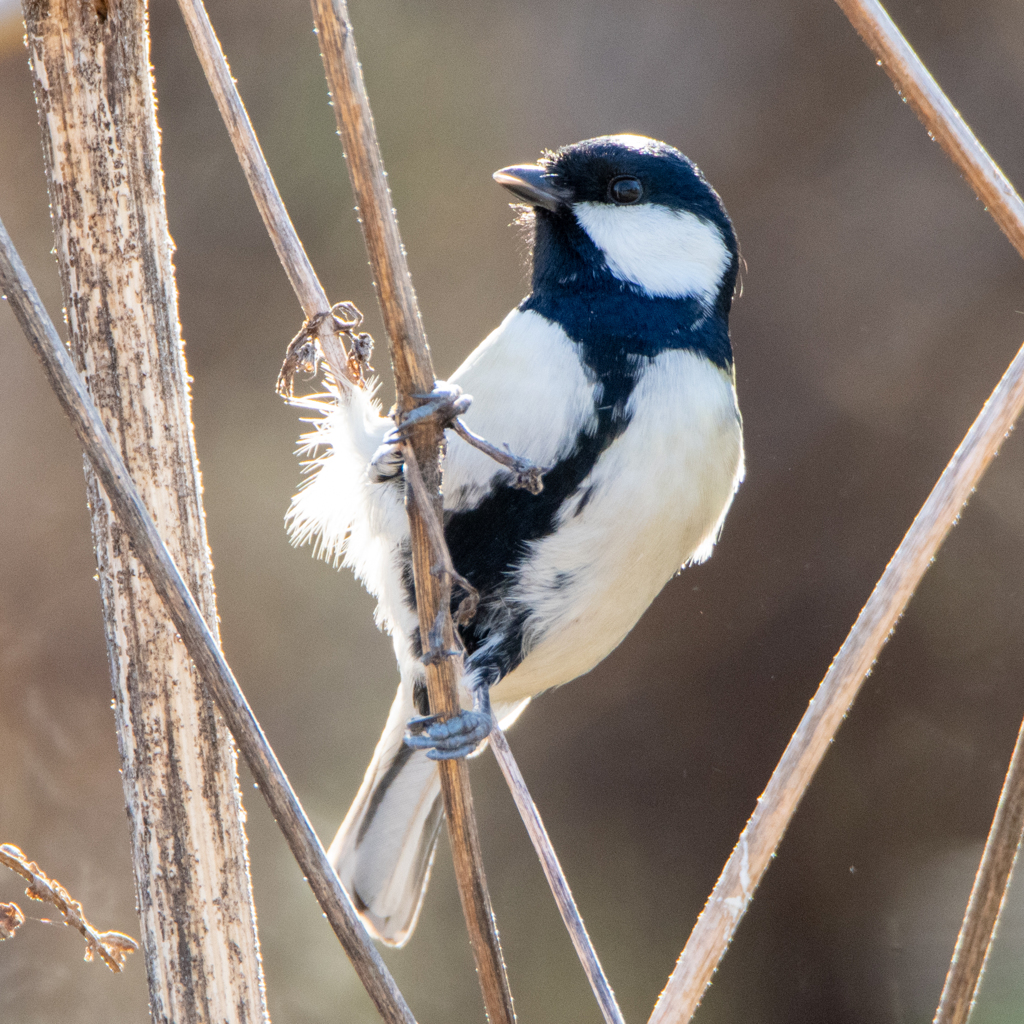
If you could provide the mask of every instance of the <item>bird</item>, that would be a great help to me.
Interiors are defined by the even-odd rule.
[[[443,814],[437,760],[482,750],[494,719],[507,728],[537,694],[586,674],[622,641],[667,582],[685,566],[709,558],[744,472],[743,438],[728,322],[739,269],[738,242],[722,201],[692,161],[667,143],[637,135],[608,135],[545,151],[537,163],[505,167],[492,175],[525,219],[532,242],[531,291],[436,390],[434,401],[458,409],[468,428],[544,469],[540,493],[518,486],[513,473],[456,434],[448,438],[443,465],[443,528],[455,568],[479,593],[476,616],[457,630],[464,652],[459,714],[444,722],[430,715],[412,579],[400,440],[393,419],[383,414],[375,385],[359,389],[338,382],[321,395],[299,400],[314,413],[301,442],[307,473],[285,518],[293,544],[314,543],[315,554],[351,568],[377,601],[376,622],[391,636],[400,672],[398,691],[363,782],[327,853],[369,932],[386,944],[403,946],[414,930],[422,906]]]

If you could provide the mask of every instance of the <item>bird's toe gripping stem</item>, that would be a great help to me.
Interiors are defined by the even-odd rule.
[[[451,426],[471,405],[473,397],[463,394],[461,388],[443,381],[437,381],[430,395],[414,394],[413,399],[423,400],[422,404],[401,417],[395,428],[386,435],[384,442],[372,456],[369,466],[369,477],[375,483],[383,483],[398,476],[404,463],[403,442],[409,439],[412,429],[417,425],[428,420],[438,418],[443,428]]]
[[[472,753],[489,734],[493,724],[488,685],[482,684],[473,691],[473,710],[464,710],[443,721],[441,714],[413,718],[408,722],[404,740],[408,747],[427,750],[427,757],[433,760],[443,760],[459,758]]]
[[[397,426],[385,439],[392,444],[399,444],[408,439],[413,428],[419,424],[432,419],[438,420],[443,428],[451,426],[458,417],[468,411],[473,401],[472,396],[464,394],[459,386],[438,379],[431,394],[415,394],[410,397],[422,401],[420,405],[401,416]]]

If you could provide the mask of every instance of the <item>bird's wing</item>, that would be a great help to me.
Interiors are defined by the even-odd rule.
[[[580,434],[594,423],[594,382],[588,378],[575,347],[561,327],[536,312],[513,310],[498,328],[481,343],[449,379],[473,397],[473,404],[463,418],[474,432],[543,468],[553,466],[573,449]],[[482,452],[454,436],[449,440],[445,471],[445,508],[452,510],[474,507],[498,480],[507,480],[510,474]]]
[[[406,657],[405,643],[417,626],[406,595],[404,580],[409,544],[402,475],[380,484],[371,480],[366,469],[393,423],[383,415],[374,391],[344,387],[297,403],[314,414],[308,420],[314,428],[302,437],[300,453],[307,456],[307,477],[288,511],[287,524],[293,544],[314,543],[317,556],[350,567],[371,594],[378,598],[377,623],[394,635],[400,662]],[[537,313],[514,311],[480,344],[451,378],[475,399],[465,418],[472,430],[543,467],[552,466],[573,449],[580,434],[594,422],[594,385],[580,364],[574,345],[559,326]],[[445,507],[448,511],[473,509],[499,483],[507,482],[510,473],[484,453],[449,434],[444,481]]]

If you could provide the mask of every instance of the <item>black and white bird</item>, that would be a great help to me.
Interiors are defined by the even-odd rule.
[[[349,566],[377,600],[377,623],[392,636],[401,675],[399,690],[362,785],[329,850],[330,858],[370,930],[386,943],[402,945],[416,926],[443,812],[436,758],[468,754],[488,735],[492,713],[506,727],[536,694],[589,672],[621,642],[668,580],[686,565],[709,557],[744,471],[741,420],[736,398],[728,319],[738,271],[737,241],[724,205],[693,163],[670,145],[635,135],[594,138],[544,155],[539,164],[504,168],[493,177],[533,214],[532,290],[449,379],[474,399],[463,419],[473,431],[546,469],[540,494],[513,487],[512,473],[458,437],[449,437],[444,469],[445,533],[456,569],[480,591],[479,613],[460,633],[466,651],[461,716],[408,729],[409,720],[428,714],[417,616],[409,585],[410,544],[400,463],[387,439],[394,426],[370,391],[344,387],[317,404],[314,431],[303,438],[310,474],[287,515],[294,542],[316,541],[319,554]]]

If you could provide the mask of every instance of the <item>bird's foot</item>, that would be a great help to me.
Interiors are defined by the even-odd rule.
[[[444,721],[439,714],[413,718],[408,722],[404,740],[410,748],[427,750],[427,757],[433,760],[444,760],[464,757],[472,753],[490,733],[493,721],[487,687],[474,693],[474,709],[462,711]]]
[[[473,397],[463,394],[461,388],[443,381],[437,381],[431,395],[418,394],[411,396],[416,399],[425,399],[423,403],[404,416],[395,428],[386,435],[384,442],[372,456],[368,469],[369,477],[373,483],[382,483],[393,479],[401,473],[404,462],[403,444],[409,437],[414,426],[429,419],[438,418],[445,429],[470,407]]]
[[[472,403],[472,396],[463,394],[461,387],[438,379],[431,394],[415,394],[410,397],[423,401],[417,407],[403,415],[395,430],[387,436],[386,441],[395,444],[407,440],[413,427],[426,421],[437,419],[443,428],[449,427],[457,418],[468,410]]]

